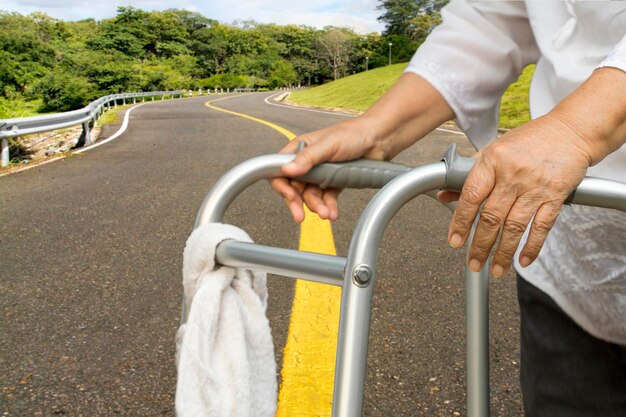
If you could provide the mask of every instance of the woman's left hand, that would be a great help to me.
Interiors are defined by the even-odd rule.
[[[524,268],[536,259],[548,233],[554,224],[564,201],[583,179],[592,161],[588,144],[566,123],[550,114],[510,131],[485,147],[477,155],[478,159],[468,177],[460,194],[449,191],[441,191],[437,197],[444,202],[459,200],[449,228],[448,240],[453,247],[461,247],[467,240],[474,220],[480,209],[479,219],[468,257],[470,269],[476,272],[481,271],[502,228],[502,232],[490,272],[496,277],[501,277],[508,271],[522,236],[532,220],[529,237],[520,255],[520,263]]]

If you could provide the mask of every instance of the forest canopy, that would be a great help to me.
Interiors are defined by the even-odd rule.
[[[327,27],[320,29],[298,25],[263,24],[253,21],[242,21],[226,24],[186,10],[145,11],[132,7],[118,7],[116,17],[98,21],[91,19],[74,22],[65,22],[39,12],[25,16],[17,13],[0,11],[0,115],[9,102],[23,100],[40,100],[40,111],[62,111],[77,108],[102,95],[123,92],[172,90],[179,89],[253,87],[259,88],[319,84],[354,73],[393,63],[407,61],[426,35],[439,21],[439,1],[388,0],[380,2],[379,8],[384,12],[380,19],[388,28],[382,33],[358,34],[349,28]],[[405,16],[398,17],[397,8],[405,7],[407,2],[416,6]]]

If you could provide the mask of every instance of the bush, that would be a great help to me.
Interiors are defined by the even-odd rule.
[[[67,111],[81,108],[85,106],[99,95],[95,86],[89,82],[86,78],[65,73],[55,73],[48,74],[38,85],[37,89],[40,93],[43,100],[43,105],[41,111]]]
[[[227,88],[250,87],[251,85],[250,78],[246,76],[240,75],[234,75],[227,73],[225,74],[218,74],[201,80],[197,83],[200,87],[205,88]]]
[[[291,85],[295,84],[298,78],[296,72],[291,64],[285,61],[279,61],[274,67],[270,74],[268,85],[273,88]]]

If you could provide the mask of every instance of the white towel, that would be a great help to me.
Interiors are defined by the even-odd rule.
[[[176,414],[180,417],[273,417],[276,411],[277,393],[276,367],[273,343],[269,322],[265,315],[267,303],[266,275],[242,269],[215,265],[215,251],[218,244],[225,240],[252,241],[246,233],[233,226],[215,223],[198,227],[190,236],[184,251],[183,268],[184,295],[188,312],[188,322],[179,328],[177,336],[177,352],[178,378],[176,396]]]

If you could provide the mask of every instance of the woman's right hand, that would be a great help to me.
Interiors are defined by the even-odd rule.
[[[288,178],[305,174],[314,166],[327,161],[336,162],[353,160],[361,157],[376,160],[389,160],[424,136],[445,121],[452,119],[453,111],[437,90],[423,78],[411,73],[405,73],[398,80],[381,98],[359,117],[336,124],[320,130],[298,136],[282,149],[280,153],[298,154],[293,162],[284,166],[282,170],[286,177],[272,179],[272,186],[284,199],[296,222],[301,223],[304,219],[303,202],[311,210],[324,219],[334,220],[338,217],[337,200],[339,190],[333,189],[322,190],[319,186],[302,183]],[[303,141],[305,148],[297,152],[298,146]]]
[[[294,219],[298,223],[302,222],[305,216],[303,207],[303,203],[313,212],[317,213],[321,219],[336,220],[338,216],[337,199],[340,189],[322,189],[316,185],[303,183],[289,178],[305,174],[314,166],[329,161],[336,162],[354,160],[362,157],[370,159],[381,160],[389,159],[391,156],[384,140],[376,139],[375,130],[366,117],[361,116],[354,119],[342,122],[316,131],[300,135],[279,151],[279,153],[297,154],[293,162],[283,166],[282,170],[286,177],[277,177],[271,181],[273,189],[282,196]],[[304,142],[304,148],[297,152],[300,142]]]

